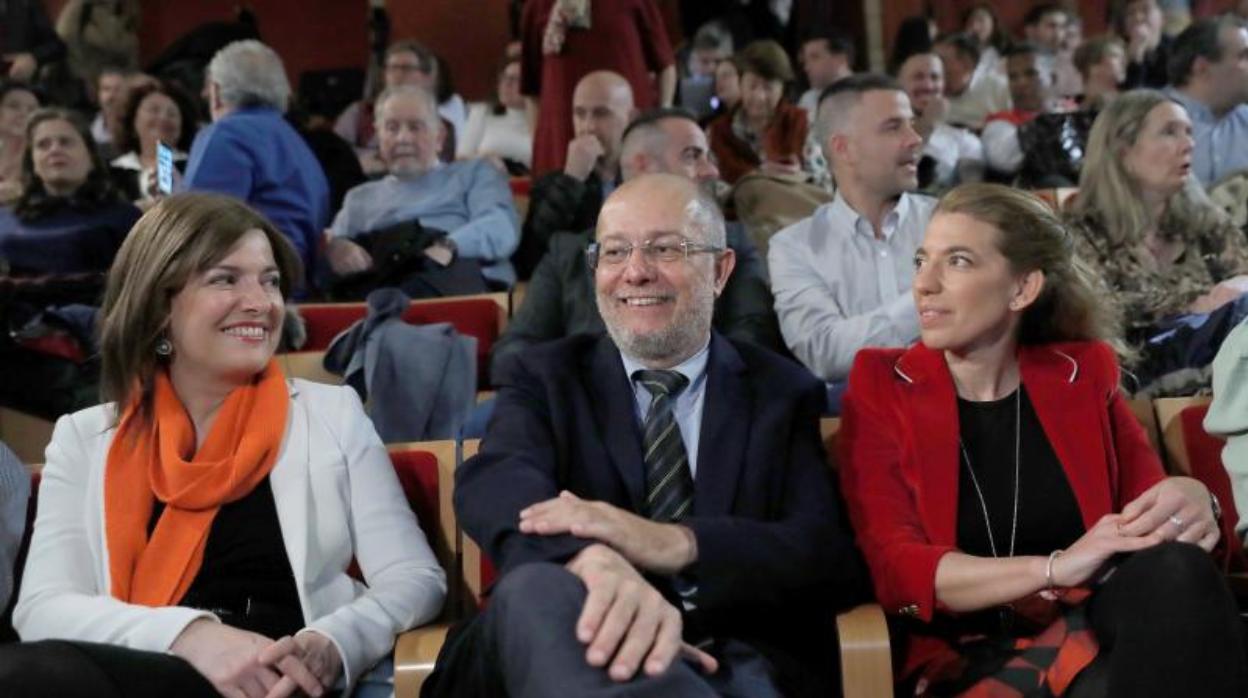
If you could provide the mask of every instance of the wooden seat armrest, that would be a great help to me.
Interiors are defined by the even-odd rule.
[[[413,698],[419,695],[421,687],[432,671],[451,625],[442,623],[424,626],[402,633],[397,637],[394,650],[394,684],[396,697]]]
[[[877,604],[863,604],[838,615],[837,620],[843,692],[844,698],[874,698],[893,695],[893,681],[889,632],[882,607]]]

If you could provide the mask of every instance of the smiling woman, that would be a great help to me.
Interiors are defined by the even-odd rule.
[[[117,255],[102,307],[103,393],[114,401],[60,418],[49,447],[36,523],[14,625],[26,643],[0,651],[0,695],[29,695],[33,688],[63,696],[228,695],[321,695],[335,685],[346,685],[343,695],[387,679],[384,659],[397,633],[432,618],[441,607],[446,582],[400,490],[385,450],[352,389],[285,379],[273,358],[292,281],[302,277],[298,255],[271,223],[238,201],[217,195],[183,194],[163,199],[138,222]],[[362,571],[364,585],[345,573],[353,557]]]
[[[865,349],[858,354],[843,403],[840,471],[850,515],[882,604],[897,613],[910,641],[900,674],[909,695],[1102,695],[1107,683],[1115,695],[1243,695],[1248,688],[1234,601],[1208,554],[1221,536],[1218,507],[1202,484],[1190,478],[1167,477],[1118,387],[1119,373],[1113,350],[1101,341],[1115,335],[1114,314],[1101,304],[1087,269],[1073,257],[1069,234],[1046,204],[1023,192],[996,185],[965,185],[953,190],[939,202],[917,255],[913,290],[921,321],[921,342],[910,349]],[[1191,642],[1200,655],[1172,651]]]

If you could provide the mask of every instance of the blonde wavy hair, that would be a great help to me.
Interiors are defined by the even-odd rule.
[[[1123,163],[1124,152],[1136,143],[1148,114],[1158,105],[1176,102],[1161,92],[1149,89],[1137,89],[1119,95],[1106,106],[1096,119],[1091,130],[1079,183],[1079,193],[1070,211],[1071,217],[1093,221],[1115,245],[1133,245],[1149,230],[1155,228],[1163,238],[1172,240],[1184,237],[1187,231],[1207,229],[1227,223],[1226,215],[1210,201],[1194,175],[1189,174],[1182,188],[1170,197],[1160,220],[1156,220],[1144,201],[1138,184]]]

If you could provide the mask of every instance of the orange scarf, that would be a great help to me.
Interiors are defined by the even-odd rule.
[[[234,390],[224,401],[208,434],[196,453],[195,429],[164,370],[157,373],[153,399],[153,416],[150,427],[137,418],[137,404],[130,405],[122,416],[105,463],[104,510],[112,595],[121,601],[153,607],[175,605],[185,595],[200,568],[210,527],[221,505],[246,497],[269,473],[275,464],[286,429],[289,395],[283,372],[272,360],[251,383]],[[156,497],[166,504],[149,540],[147,531]]]

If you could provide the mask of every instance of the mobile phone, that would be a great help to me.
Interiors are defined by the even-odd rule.
[[[174,158],[172,148],[162,141],[157,141],[156,148],[157,190],[167,196],[173,193],[173,179]]]

